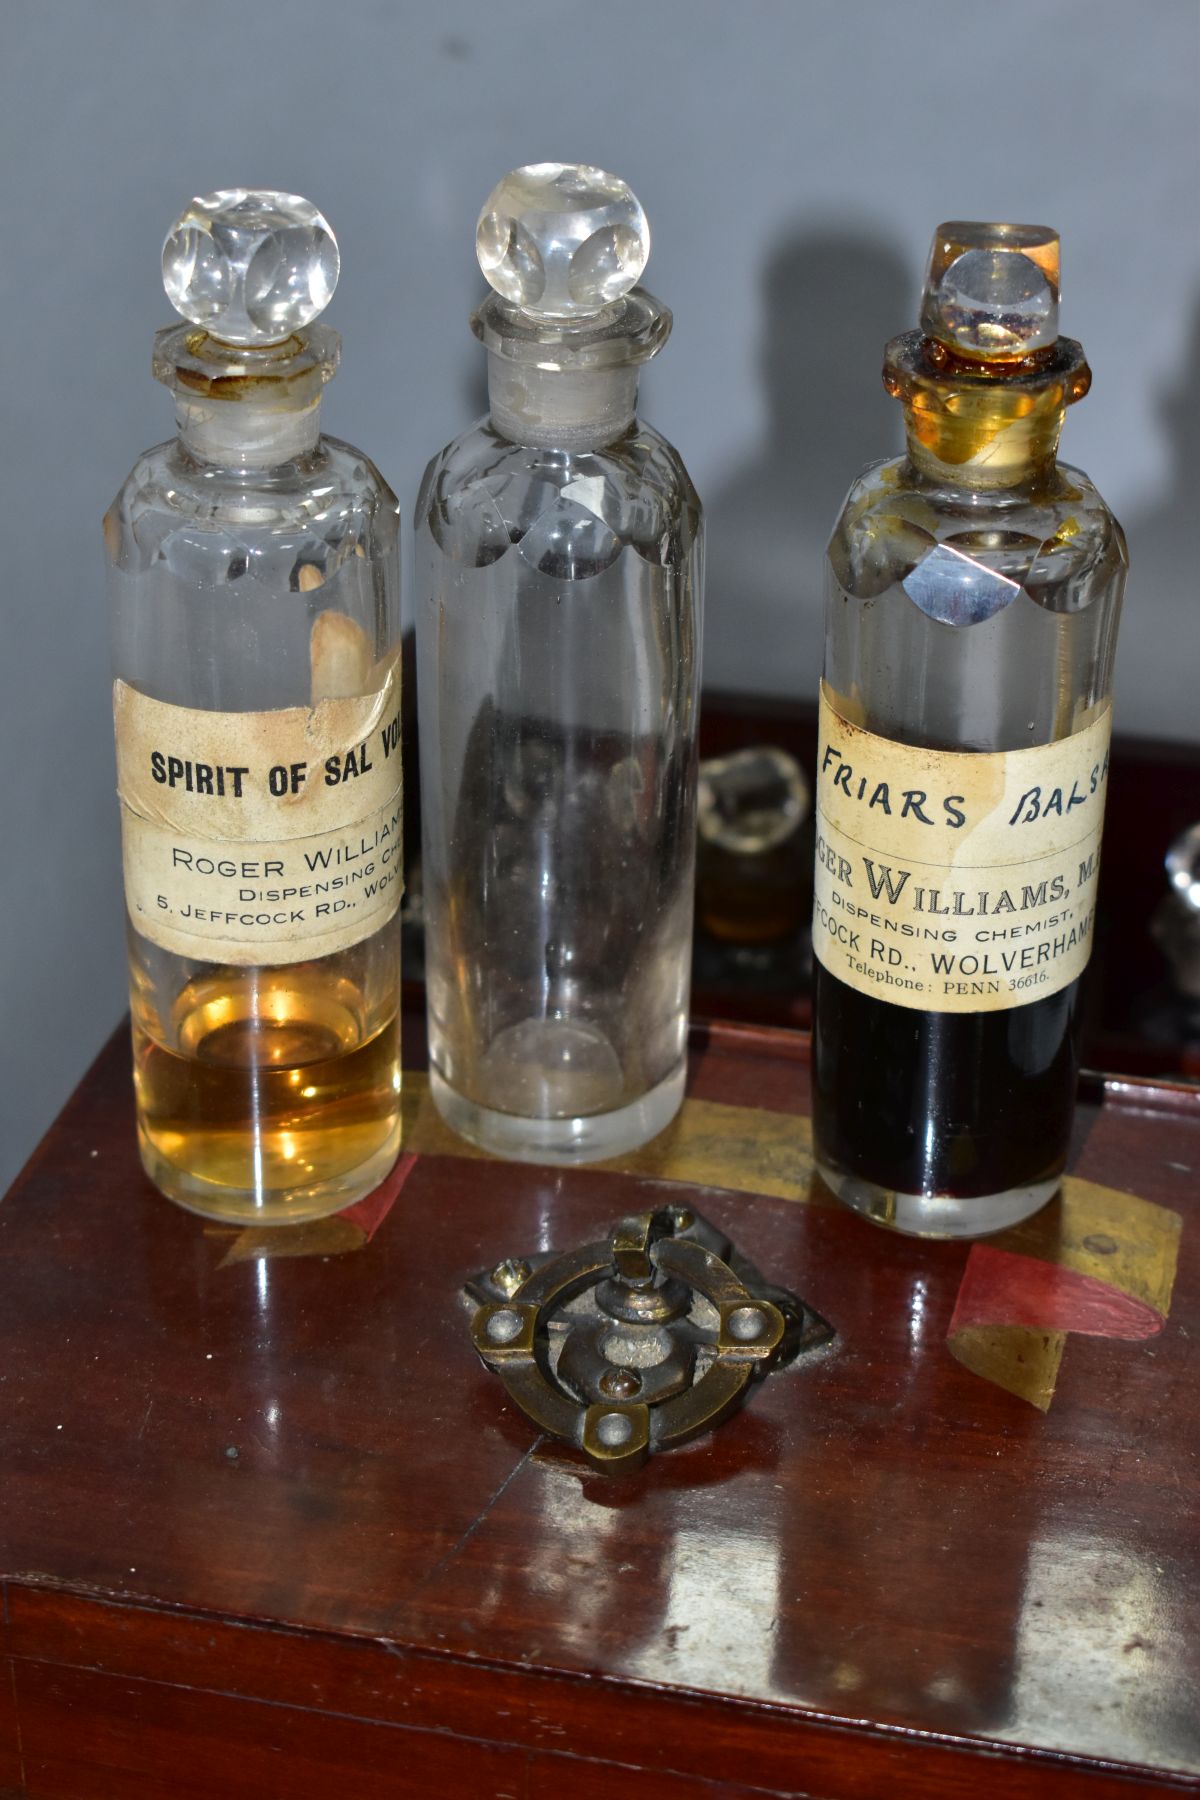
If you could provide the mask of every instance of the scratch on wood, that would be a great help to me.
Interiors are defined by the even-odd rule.
[[[540,1434],[518,1460],[509,1473],[456,1541],[433,1566],[415,1590],[414,1594],[423,1592],[460,1553],[479,1528],[536,1451],[545,1441],[545,1434]]]

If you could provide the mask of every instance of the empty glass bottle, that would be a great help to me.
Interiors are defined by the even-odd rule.
[[[271,1223],[311,1218],[344,1207],[377,1185],[394,1161],[400,1138],[399,981],[400,821],[398,515],[397,501],[365,455],[318,432],[321,390],[336,368],[340,339],[317,320],[338,277],[338,248],[324,217],[301,197],[238,188],[193,201],[169,233],[162,258],[166,292],[186,322],[158,332],[153,371],[175,394],[179,436],[141,456],[104,520],[113,614],[116,736],[121,797],[139,1143],[146,1171],[169,1198],[213,1218]]]
[[[818,1167],[840,1198],[877,1221],[917,1234],[967,1236],[996,1230],[1033,1212],[1053,1195],[1066,1161],[1077,1071],[1077,988],[1091,948],[1107,768],[1115,637],[1127,563],[1123,533],[1087,476],[1055,460],[1066,406],[1086,394],[1091,378],[1080,345],[1058,335],[1059,237],[1041,227],[949,222],[935,234],[918,331],[894,339],[886,349],[885,384],[905,405],[907,456],[869,466],[852,488],[830,543],[825,675],[821,699],[814,938],[814,1126]]]
[[[477,255],[493,291],[472,321],[488,352],[490,414],[432,460],[417,505],[417,640],[431,1085],[439,1110],[466,1137],[510,1158],[571,1161],[608,1156],[650,1138],[672,1118],[683,1093],[692,922],[701,587],[701,506],[676,450],[635,416],[638,367],[666,342],[671,314],[636,284],[650,251],[646,215],[624,182],[593,167],[547,163],[514,171],[490,195],[478,223]]]

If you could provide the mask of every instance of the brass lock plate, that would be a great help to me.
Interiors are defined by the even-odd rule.
[[[740,1406],[756,1381],[833,1339],[832,1327],[792,1291],[770,1284],[718,1229],[689,1207],[673,1205],[623,1218],[606,1238],[573,1251],[511,1257],[467,1282],[463,1298],[473,1305],[472,1340],[481,1359],[502,1381],[515,1402],[538,1429],[578,1449],[595,1469],[616,1474],[640,1467],[651,1454],[681,1445],[717,1426]]]

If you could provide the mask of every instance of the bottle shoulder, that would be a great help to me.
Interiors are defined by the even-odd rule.
[[[494,561],[514,545],[524,545],[527,555],[548,532],[560,546],[566,533],[572,538],[580,565],[604,563],[628,545],[648,560],[675,566],[689,554],[702,532],[702,507],[679,452],[659,433],[637,418],[619,439],[596,450],[570,451],[518,444],[500,435],[487,416],[435,455],[425,472],[416,509],[416,528],[427,530],[444,554],[475,567]]]
[[[1068,464],[1058,462],[1049,477],[1035,486],[1016,490],[970,490],[925,477],[905,456],[869,464],[851,485],[828,546],[829,563],[841,588],[851,597],[870,598],[907,581],[928,558],[965,560],[1023,588],[1044,607],[1074,610],[1122,579],[1129,560],[1123,530],[1088,475]]]
[[[839,527],[852,523],[879,508],[890,509],[899,504],[936,521],[944,519],[951,530],[961,522],[988,521],[999,525],[1019,519],[1055,522],[1067,511],[1085,519],[1091,527],[1121,532],[1117,521],[1090,477],[1084,471],[1062,462],[1056,463],[1049,479],[1033,488],[974,490],[943,483],[924,475],[904,456],[868,463],[850,487],[839,518]]]
[[[196,460],[177,437],[150,448],[137,459],[104,518],[104,534],[112,561],[130,568],[162,554],[163,546],[181,532],[193,540],[199,535],[221,545],[260,545],[264,539],[299,532],[323,541],[343,543],[375,559],[395,546],[401,512],[397,498],[371,459],[342,440],[322,435],[312,453],[271,469],[246,471]]]

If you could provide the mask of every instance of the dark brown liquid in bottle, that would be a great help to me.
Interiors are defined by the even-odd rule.
[[[899,1193],[966,1198],[1000,1193],[1054,1177],[1065,1167],[1078,1069],[1076,984],[1020,1007],[980,1014],[922,1012],[859,993],[833,976],[817,960],[814,965],[813,1118],[817,1158],[827,1166]]]

